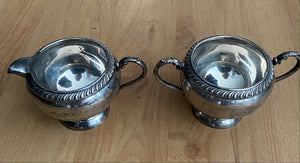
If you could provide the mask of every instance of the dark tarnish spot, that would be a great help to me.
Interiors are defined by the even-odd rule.
[[[65,88],[68,88],[72,86],[72,82],[64,76],[64,77],[59,80],[58,84],[61,86]]]
[[[138,96],[137,99],[140,99],[142,97]]]

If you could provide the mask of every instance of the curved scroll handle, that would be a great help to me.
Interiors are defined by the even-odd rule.
[[[146,65],[143,61],[138,58],[134,57],[126,57],[122,59],[121,59],[119,63],[118,64],[119,69],[123,69],[125,65],[126,65],[130,62],[132,62],[140,66],[141,68],[142,66],[143,71],[139,77],[133,80],[128,82],[121,85],[120,88],[121,89],[128,86],[133,84],[142,79],[146,75],[147,69]]]
[[[172,84],[163,80],[158,74],[158,72],[160,68],[161,67],[167,64],[172,64],[177,67],[175,68],[182,71],[184,67],[184,63],[181,62],[175,58],[171,57],[168,58],[162,59],[162,60],[158,62],[154,69],[154,74],[157,80],[164,85],[170,88],[180,90],[178,91],[182,91],[182,88],[178,86]]]
[[[284,74],[275,78],[275,82],[277,82],[290,76],[294,73],[299,69],[299,63],[300,59],[299,52],[295,52],[290,51],[286,52],[285,52],[281,54],[274,58],[273,59],[272,61],[274,66],[277,64],[280,64],[283,59],[285,60],[289,57],[295,57],[297,59],[297,63],[296,64],[291,70]]]

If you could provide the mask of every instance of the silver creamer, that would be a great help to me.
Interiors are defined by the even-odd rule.
[[[37,52],[31,57],[18,59],[11,64],[8,69],[8,73],[13,73],[18,74],[26,78],[29,90],[34,96],[34,101],[38,104],[39,108],[47,114],[61,121],[68,128],[76,130],[85,130],[93,128],[99,125],[105,120],[109,113],[109,107],[112,101],[119,91],[119,89],[132,84],[141,79],[145,76],[147,69],[145,63],[138,58],[130,57],[125,57],[118,62],[106,46],[96,41],[85,38],[66,38],[51,43],[45,46]],[[129,62],[134,62],[143,68],[143,72],[138,78],[120,86],[120,70]]]

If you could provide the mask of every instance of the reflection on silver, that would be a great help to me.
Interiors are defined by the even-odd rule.
[[[98,79],[101,76],[94,73],[88,69],[82,66],[74,66],[70,68],[68,68],[59,75],[57,80],[56,85],[58,91],[70,91],[78,89],[85,87]]]
[[[254,85],[260,81],[264,78],[267,71],[266,61],[261,53],[252,49],[249,47],[241,45],[237,42],[231,42],[229,41],[225,43],[223,42],[213,41],[208,43],[204,43],[200,46],[197,46],[192,55],[192,65],[196,72],[201,78],[214,85],[225,88],[246,88]]]
[[[248,80],[247,78],[248,76],[243,73],[233,66],[229,64],[223,63],[215,63],[203,68],[197,67],[197,70],[196,70],[198,74],[202,74],[200,76],[208,82],[216,86],[226,88],[245,88],[250,86],[249,78]]]
[[[83,88],[96,81],[102,74],[105,70],[105,65],[107,62],[105,59],[107,54],[99,46],[91,44],[81,43],[73,43],[72,41],[71,45],[67,45],[71,43],[66,43],[62,45],[53,46],[48,48],[44,49],[42,54],[32,60],[33,63],[31,69],[32,76],[36,83],[45,89],[53,91],[72,91],[78,89]]]
[[[108,116],[110,104],[119,91],[119,89],[137,82],[145,76],[147,69],[145,63],[138,58],[130,57],[125,57],[118,62],[109,49],[99,42],[85,38],[67,38],[50,43],[42,48],[32,57],[18,59],[11,64],[8,69],[8,73],[14,73],[26,77],[29,89],[34,96],[34,101],[38,104],[39,108],[47,114],[61,121],[66,126],[71,129],[78,130],[87,130],[95,127],[101,124]],[[140,66],[143,70],[140,76],[135,79],[120,86],[120,69],[130,62],[133,62]]]
[[[214,36],[202,40],[193,45],[188,52],[183,63],[175,58],[165,58],[158,62],[154,69],[154,74],[158,81],[170,88],[183,92],[192,105],[194,114],[199,121],[210,127],[220,129],[230,128],[239,122],[243,117],[251,113],[264,102],[272,90],[274,83],[291,75],[299,69],[299,61],[300,57],[298,52],[286,52],[273,59],[273,65],[279,64],[282,60],[291,57],[297,58],[297,63],[292,70],[274,79],[273,66],[270,58],[264,50],[254,43],[248,40],[234,36]],[[170,63],[176,66],[177,70],[182,70],[181,87],[170,83],[163,80],[158,74],[160,67]]]

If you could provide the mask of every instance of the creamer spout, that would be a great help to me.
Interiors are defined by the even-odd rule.
[[[31,59],[30,57],[25,57],[27,58],[21,58],[17,60],[14,61],[8,68],[7,72],[9,73],[13,73],[19,75],[24,76],[30,72],[29,63],[30,65]]]

